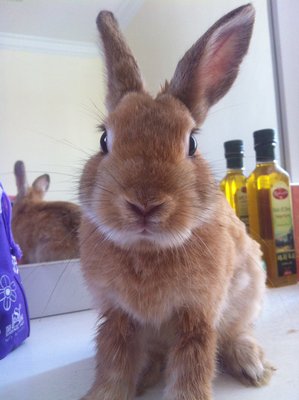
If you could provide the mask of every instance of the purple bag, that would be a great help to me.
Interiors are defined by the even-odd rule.
[[[24,291],[18,271],[17,260],[21,258],[22,253],[18,245],[14,242],[11,230],[11,204],[0,182],[0,359],[4,358],[7,354],[20,345],[30,334],[30,327],[28,309],[27,303]]]

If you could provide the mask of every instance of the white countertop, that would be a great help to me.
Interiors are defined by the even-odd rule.
[[[94,354],[93,338],[96,322],[96,314],[92,310],[32,320],[31,325],[31,336],[25,343],[0,362],[0,400],[77,400],[90,388],[93,378],[94,362],[93,358]],[[216,400],[299,400],[299,285],[268,290],[263,310],[256,327],[256,333],[267,354],[267,358],[277,369],[269,385],[261,388],[250,388],[242,386],[239,382],[227,375],[220,375],[216,377],[214,384],[214,396]],[[147,392],[140,400],[160,400],[162,396],[162,384]]]

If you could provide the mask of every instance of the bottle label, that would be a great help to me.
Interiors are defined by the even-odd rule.
[[[294,247],[294,237],[292,217],[292,211],[289,186],[283,182],[276,182],[271,189],[271,202],[273,229],[274,239],[275,243],[278,272],[278,276],[284,276],[294,274],[296,274],[296,257]]]
[[[248,210],[247,193],[246,186],[244,186],[237,190],[235,195],[236,201],[236,213],[239,218],[244,222],[248,229],[249,223],[248,214]]]

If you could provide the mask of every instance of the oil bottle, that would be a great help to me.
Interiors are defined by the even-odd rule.
[[[265,129],[254,132],[254,146],[256,153],[256,167],[247,180],[248,209],[249,213],[249,231],[252,237],[260,243],[263,252],[267,273],[267,285],[273,287],[282,286],[292,284],[297,282],[296,268],[296,259],[294,241],[290,181],[288,173],[279,166],[275,158],[275,147],[276,143],[274,130],[270,129]]]
[[[227,165],[227,173],[220,183],[220,187],[226,198],[238,217],[245,223],[248,229],[248,208],[247,203],[246,182],[246,178],[244,175],[243,159],[244,155],[244,148],[242,140],[232,140],[224,143],[225,156]]]

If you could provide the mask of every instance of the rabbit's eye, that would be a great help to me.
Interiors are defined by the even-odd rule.
[[[193,156],[197,148],[197,142],[193,134],[191,134],[189,140],[189,150],[188,154],[189,156]]]
[[[106,130],[104,130],[101,137],[100,141],[101,149],[105,154],[108,153],[107,142],[107,134]]]

